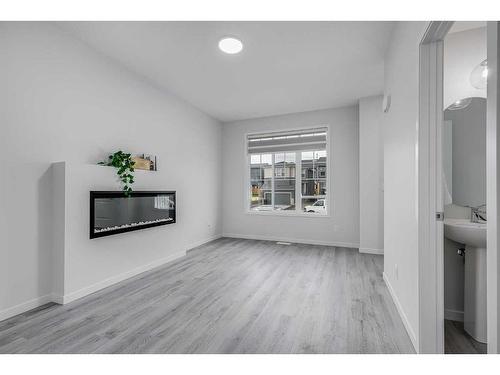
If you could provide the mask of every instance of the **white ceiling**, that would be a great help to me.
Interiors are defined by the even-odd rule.
[[[320,109],[353,104],[361,97],[379,94],[383,89],[383,61],[393,26],[393,22],[64,22],[59,25],[101,52],[115,59],[137,73],[146,77],[157,85],[179,96],[213,117],[223,121],[227,121]],[[218,39],[225,36],[236,36],[244,42],[244,51],[237,55],[226,55],[217,49]]]
[[[449,34],[465,31],[473,29],[481,28],[486,27],[486,21],[456,21],[452,26],[449,32]]]

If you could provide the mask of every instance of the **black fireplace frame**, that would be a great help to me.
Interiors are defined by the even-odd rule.
[[[95,233],[94,228],[95,222],[94,218],[95,214],[95,198],[127,198],[123,191],[90,191],[90,221],[89,234],[91,239],[108,236],[133,231],[159,226],[167,225],[176,223],[176,191],[132,191],[128,197],[146,197],[155,196],[159,194],[168,194],[173,195],[174,207],[172,221],[164,222],[152,223],[134,227],[123,228],[110,231]]]

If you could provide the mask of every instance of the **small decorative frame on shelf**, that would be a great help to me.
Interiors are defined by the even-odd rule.
[[[132,157],[132,159],[135,163],[133,168],[143,170],[157,171],[158,169],[158,160],[157,156],[148,154],[142,154]]]

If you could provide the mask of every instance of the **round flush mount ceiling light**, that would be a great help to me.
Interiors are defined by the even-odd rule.
[[[477,89],[482,89],[486,88],[487,84],[488,68],[487,64],[487,60],[485,60],[475,67],[471,73],[470,78],[470,82],[473,87]]]
[[[239,39],[232,37],[225,37],[220,40],[218,44],[219,49],[225,53],[230,54],[236,54],[241,52],[243,48],[243,44]]]
[[[446,110],[452,110],[450,111],[456,110],[463,109],[467,107],[471,104],[472,100],[472,98],[463,98],[465,99],[458,100],[446,108]]]

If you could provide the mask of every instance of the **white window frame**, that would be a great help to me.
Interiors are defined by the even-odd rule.
[[[278,216],[296,216],[312,218],[330,218],[333,207],[332,202],[332,194],[331,183],[332,173],[331,162],[330,129],[329,125],[322,124],[314,126],[293,128],[262,130],[246,133],[243,140],[244,144],[245,164],[244,168],[245,172],[244,183],[244,212],[249,215]],[[252,194],[250,186],[251,174],[251,157],[247,150],[248,136],[270,132],[283,131],[298,131],[302,130],[315,129],[323,126],[327,129],[326,140],[326,171],[327,175],[326,180],[326,196],[302,196],[302,166],[301,153],[307,151],[320,151],[314,148],[296,151],[295,192],[295,210],[275,210],[263,211],[251,210],[251,198]],[[303,212],[302,198],[309,198],[325,199],[326,207],[326,213],[324,214]],[[275,176],[274,170],[275,162],[275,153],[272,153],[272,173],[271,188],[274,192]],[[272,207],[274,207],[274,193],[272,196]]]

